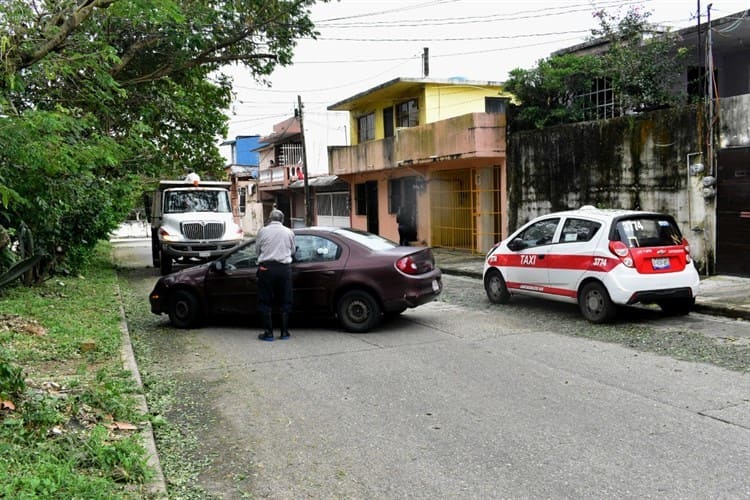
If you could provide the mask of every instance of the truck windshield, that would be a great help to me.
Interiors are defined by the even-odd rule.
[[[166,193],[164,204],[164,213],[206,212],[231,212],[227,190],[182,190],[180,191],[170,191]]]

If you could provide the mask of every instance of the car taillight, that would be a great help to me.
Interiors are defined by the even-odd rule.
[[[691,262],[690,247],[688,242],[686,238],[682,238],[682,245],[683,245],[686,256],[686,261],[687,263]]]
[[[620,258],[621,262],[627,267],[633,267],[634,263],[628,247],[624,243],[620,241],[610,241],[609,246],[610,251],[615,255]]]
[[[396,263],[396,267],[403,273],[413,275],[418,273],[418,268],[417,264],[411,256],[407,256],[399,259]]]

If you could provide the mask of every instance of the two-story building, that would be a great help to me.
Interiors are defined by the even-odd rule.
[[[263,213],[267,216],[275,205],[286,214],[286,225],[293,227],[306,226],[308,209],[312,225],[349,226],[348,185],[337,177],[332,175],[305,177],[306,171],[304,164],[306,157],[303,144],[303,136],[298,115],[274,125],[272,133],[260,139],[260,144],[256,150],[259,155],[258,191]]]
[[[350,146],[329,146],[329,172],[351,185],[351,226],[398,241],[397,213],[406,211],[412,224],[410,239],[417,244],[482,252],[487,250],[507,232],[506,199],[506,110],[509,98],[500,83],[459,79],[397,78],[329,106],[331,111],[348,111],[350,116]]]

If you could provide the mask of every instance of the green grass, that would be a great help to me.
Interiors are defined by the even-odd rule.
[[[120,356],[122,333],[120,329],[121,318],[116,275],[110,262],[110,245],[102,243],[89,267],[80,276],[54,277],[41,285],[29,288],[19,286],[4,290],[0,296],[0,401],[6,401],[0,414],[0,498],[142,498],[148,496],[145,484],[153,476],[147,465],[147,456],[138,433],[113,429],[113,422],[126,422],[138,425],[147,418],[139,413],[134,396],[136,388],[130,373],[124,370]]]

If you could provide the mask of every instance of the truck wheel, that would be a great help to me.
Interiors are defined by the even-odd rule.
[[[167,275],[172,272],[173,268],[172,258],[168,255],[164,254],[164,252],[160,252],[160,267],[161,275]]]
[[[160,246],[157,235],[154,233],[152,236],[152,259],[153,267],[157,268],[160,267]]]
[[[200,307],[199,302],[195,295],[191,292],[186,290],[177,290],[174,294],[170,302],[168,314],[170,321],[175,327],[184,329],[194,327],[199,323],[200,315]]]

